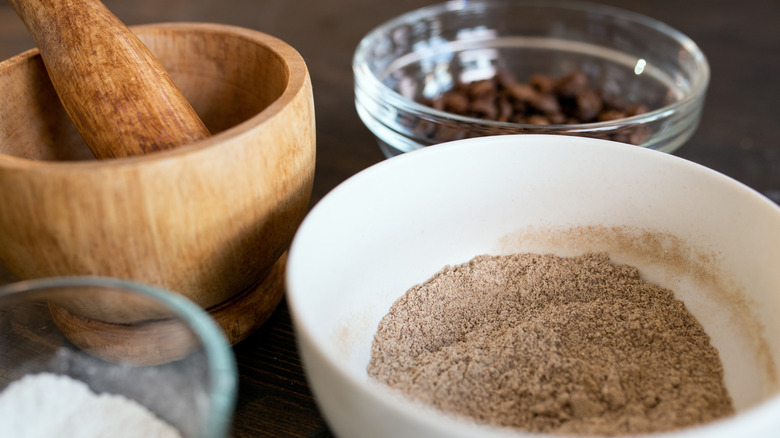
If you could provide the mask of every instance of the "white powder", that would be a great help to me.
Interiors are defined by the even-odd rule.
[[[159,419],[145,407],[123,396],[115,394],[94,394],[85,383],[66,376],[47,373],[26,376],[10,384],[0,395],[0,438],[46,438],[59,436],[73,438],[181,438],[179,432],[171,426]]]

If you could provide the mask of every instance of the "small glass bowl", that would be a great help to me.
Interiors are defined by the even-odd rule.
[[[86,383],[93,393],[121,395],[138,403],[176,429],[185,438],[227,438],[230,433],[237,392],[237,373],[234,355],[222,331],[204,310],[180,295],[134,282],[102,277],[57,277],[23,281],[0,286],[0,393],[12,383],[28,375],[47,373],[64,376]]]
[[[494,0],[453,1],[408,12],[379,26],[362,38],[353,58],[354,87],[357,112],[364,123],[374,134],[383,153],[388,157],[441,142],[479,136],[526,133],[575,135],[610,139],[668,152],[674,151],[686,142],[697,128],[710,76],[709,66],[705,56],[693,41],[675,29],[648,17],[612,7],[574,1]],[[573,72],[585,73],[591,89],[600,90],[606,97],[644,105],[650,110],[637,115],[604,122],[539,125],[492,121],[441,111],[419,103],[423,99],[432,99],[458,84],[489,78],[507,71],[519,82],[525,82],[536,73],[556,79]]]

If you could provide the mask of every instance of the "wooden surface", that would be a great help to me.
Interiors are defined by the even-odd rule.
[[[675,154],[723,172],[779,202],[780,191],[780,38],[776,23],[780,15],[780,3],[776,0],[686,0],[605,0],[604,2],[655,17],[684,32],[701,46],[711,63],[712,79],[700,127],[692,139]],[[249,27],[277,36],[295,47],[303,56],[311,72],[317,120],[317,160],[314,184],[313,203],[346,178],[383,159],[372,136],[356,115],[353,102],[351,56],[361,37],[377,24],[403,12],[430,3],[422,0],[219,0],[123,1],[107,0],[106,4],[120,19],[129,24],[169,21],[211,21]],[[260,330],[235,348],[240,374],[239,398],[234,423],[234,437],[331,437],[308,389],[297,355],[287,307],[283,303]],[[4,59],[33,46],[26,30],[9,6],[0,2],[0,58]]]
[[[49,76],[68,114],[86,143],[98,159],[117,158],[140,155],[151,152],[170,149],[209,137],[209,131],[159,61],[129,28],[98,0],[8,0],[27,27],[40,52]]]

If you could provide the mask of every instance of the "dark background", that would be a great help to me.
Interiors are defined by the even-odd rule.
[[[777,82],[780,77],[780,0],[605,0],[601,2],[645,14],[677,28],[698,43],[710,62],[712,76],[701,124],[691,140],[674,154],[719,171],[756,189],[776,202],[780,202],[780,89]],[[434,2],[415,0],[146,0],[129,1],[106,0],[105,5],[128,25],[173,21],[193,21],[231,24],[259,30],[282,39],[297,49],[305,59],[312,77],[317,121],[317,167],[312,203],[316,202],[336,185],[355,173],[383,159],[372,136],[357,117],[353,102],[351,60],[355,48],[363,35],[380,23],[404,12]],[[282,304],[261,330],[235,348],[240,370],[240,392],[234,424],[234,436],[239,437],[325,437],[330,435],[309,392],[298,358],[286,305]],[[0,61],[34,46],[23,24],[8,4],[0,4]]]

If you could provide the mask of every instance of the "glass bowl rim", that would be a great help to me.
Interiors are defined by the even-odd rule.
[[[102,276],[60,276],[16,281],[11,283],[0,285],[0,298],[17,296],[30,292],[39,292],[54,288],[83,286],[94,287],[107,287],[128,290],[161,303],[171,310],[188,325],[201,341],[209,366],[208,375],[212,383],[209,389],[209,398],[210,402],[206,427],[202,432],[204,437],[228,436],[237,395],[237,367],[234,354],[222,330],[203,309],[182,295],[160,288],[134,281]]]
[[[710,68],[707,58],[698,45],[688,36],[674,28],[658,20],[642,14],[617,7],[578,0],[449,0],[445,2],[422,7],[402,14],[386,21],[375,27],[361,39],[353,56],[352,61],[355,88],[365,88],[370,90],[367,94],[373,97],[380,95],[391,107],[403,109],[416,117],[424,117],[429,119],[449,121],[482,127],[529,130],[564,130],[570,133],[608,130],[646,123],[652,121],[669,117],[679,110],[703,98],[710,81]],[[697,69],[692,79],[693,89],[680,99],[662,107],[637,115],[609,121],[572,124],[558,124],[540,125],[495,121],[466,116],[439,110],[405,97],[382,83],[366,64],[367,52],[371,43],[389,30],[405,23],[454,11],[473,10],[497,5],[532,6],[554,9],[565,9],[586,13],[596,13],[602,16],[620,18],[641,24],[673,39],[694,58]]]

